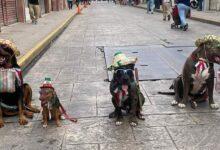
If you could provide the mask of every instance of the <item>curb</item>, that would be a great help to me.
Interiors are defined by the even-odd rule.
[[[75,13],[69,17],[54,30],[50,33],[42,40],[39,42],[23,56],[18,60],[18,65],[22,68],[20,69],[25,70],[38,55],[40,55],[40,54],[51,42],[52,41],[66,28],[72,21],[76,15],[78,15],[79,14]],[[83,5],[80,9],[82,10],[83,9]]]
[[[201,18],[191,16],[189,19],[197,21],[204,23],[215,25],[220,26],[220,22],[215,21]],[[147,9],[145,7],[139,6],[132,6],[134,7],[142,9]],[[156,12],[162,13],[162,10],[158,9],[155,9],[155,13]]]

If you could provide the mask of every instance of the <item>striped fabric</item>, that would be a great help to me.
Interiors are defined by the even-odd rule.
[[[16,80],[15,70],[13,69],[1,69],[0,72],[0,93],[11,93],[15,92],[15,78]]]

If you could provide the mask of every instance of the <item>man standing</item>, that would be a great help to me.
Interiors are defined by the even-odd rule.
[[[40,9],[39,2],[38,0],[28,0],[28,4],[30,16],[33,24],[37,24],[37,20],[39,17],[40,10],[38,9]]]
[[[198,0],[198,9],[196,10],[201,11],[202,11],[203,7],[203,0]]]
[[[162,4],[163,16],[163,20],[166,21],[166,17],[168,18],[168,22],[170,20],[171,16],[171,10],[170,12],[171,7],[170,0],[162,0]]]

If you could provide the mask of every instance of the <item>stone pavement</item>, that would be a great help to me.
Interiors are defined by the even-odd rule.
[[[192,13],[191,14],[191,18],[189,19],[196,20],[202,22],[216,25],[220,26],[220,12],[218,11],[198,11],[194,9],[191,9]],[[147,5],[145,4],[140,4],[134,7],[136,7],[146,9],[147,7]],[[162,10],[161,10],[157,10],[155,11],[162,12]],[[162,16],[161,17],[162,19]]]
[[[38,91],[45,77],[51,77],[59,98],[69,114],[75,117],[79,118],[78,123],[72,123],[66,120],[62,121],[63,127],[57,128],[54,123],[50,123],[47,129],[43,129],[41,122],[41,114],[36,114],[34,119],[30,120],[27,126],[19,126],[17,122],[17,117],[5,118],[6,123],[4,128],[0,129],[0,149],[34,149],[32,150],[49,149],[98,150],[129,150],[133,149],[137,150],[158,149],[164,150],[195,149],[208,149],[212,150],[220,148],[219,138],[220,136],[220,110],[210,110],[207,103],[203,104],[199,104],[199,108],[193,111],[191,108],[181,109],[169,105],[173,98],[169,96],[158,95],[157,91],[166,91],[173,80],[144,81],[140,83],[142,92],[144,93],[146,100],[143,110],[146,120],[140,121],[138,126],[134,128],[129,125],[126,116],[123,126],[115,127],[115,119],[109,119],[108,115],[113,109],[111,102],[111,97],[109,91],[109,82],[104,81],[107,77],[106,67],[104,54],[99,48],[114,47],[121,47],[123,48],[133,46],[165,45],[169,47],[188,46],[193,48],[195,39],[206,34],[220,34],[220,27],[189,20],[189,30],[186,32],[170,29],[170,23],[161,21],[161,14],[148,15],[142,10],[132,7],[125,7],[105,2],[93,2],[91,6],[84,10],[82,15],[78,15],[69,26],[45,53],[41,58],[26,75],[24,80],[32,86],[34,102],[38,107],[40,104]],[[215,93],[215,101],[220,104],[219,95]],[[176,58],[171,59],[174,64]]]

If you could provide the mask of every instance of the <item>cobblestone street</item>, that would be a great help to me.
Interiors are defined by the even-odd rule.
[[[170,25],[173,21],[167,22],[162,21],[162,13],[147,14],[145,10],[133,7],[116,5],[106,2],[93,2],[76,17],[60,36],[54,41],[48,49],[25,76],[24,81],[32,85],[34,104],[40,108],[39,93],[40,87],[43,82],[45,77],[50,77],[60,99],[65,108],[70,115],[78,118],[78,123],[73,123],[67,120],[62,120],[62,127],[58,127],[53,123],[49,123],[48,127],[44,129],[41,124],[42,114],[36,114],[33,119],[30,119],[28,125],[23,127],[18,124],[17,117],[4,118],[6,123],[4,127],[0,129],[0,149],[35,150],[68,149],[79,150],[149,150],[153,149],[168,150],[192,149],[209,150],[215,150],[220,149],[220,110],[210,110],[208,103],[204,103],[198,104],[198,108],[194,110],[189,106],[183,109],[177,107],[171,106],[172,96],[159,95],[157,91],[168,91],[173,79],[180,73],[186,58],[195,48],[194,42],[198,38],[208,34],[220,35],[220,27],[191,20],[187,20],[190,28],[185,32],[178,29],[171,29]],[[139,74],[145,81],[140,81],[141,90],[144,94],[146,99],[143,109],[143,113],[145,117],[145,121],[139,121],[138,127],[131,127],[126,116],[124,122],[121,126],[115,126],[115,119],[109,119],[107,115],[114,110],[111,100],[111,96],[109,90],[108,74],[106,68],[108,63],[103,50],[126,50],[131,49],[136,51],[144,49],[140,56],[151,62],[154,56],[160,61],[166,62],[162,69],[160,68],[162,63],[156,62],[145,67]],[[220,105],[220,96],[214,91],[214,101]]]

